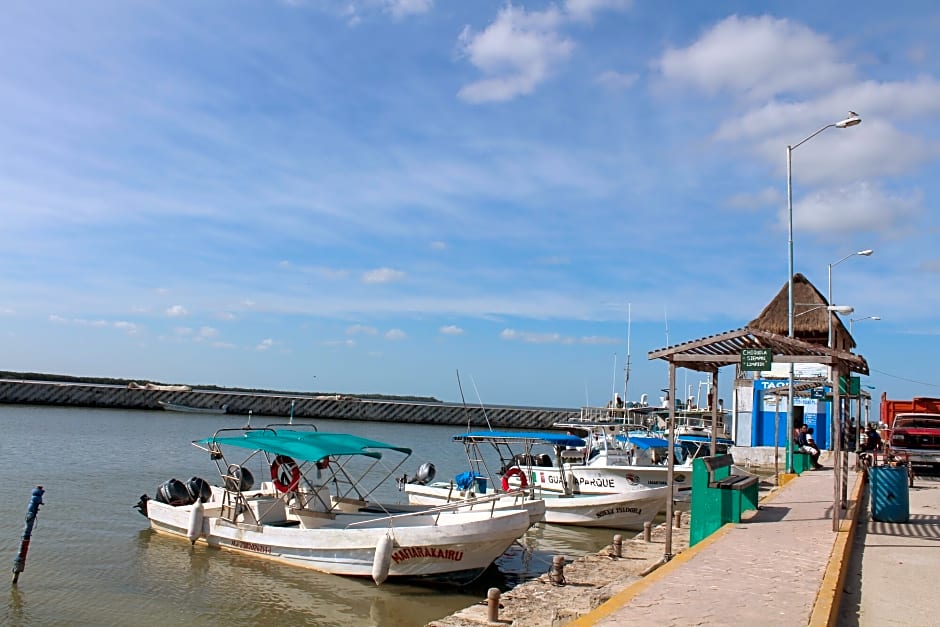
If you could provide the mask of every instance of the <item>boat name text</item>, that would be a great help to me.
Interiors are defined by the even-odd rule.
[[[431,558],[444,559],[454,561],[461,561],[465,552],[451,549],[445,549],[437,547],[407,547],[399,550],[392,554],[392,560],[397,564],[410,559],[425,558]]]
[[[615,507],[609,509],[603,510],[597,513],[595,517],[600,518],[607,516],[618,513],[625,513],[640,514],[642,509],[635,507]]]
[[[257,543],[245,542],[238,540],[231,540],[231,546],[234,548],[250,551],[258,553],[268,554],[272,553],[271,547],[263,545]]]

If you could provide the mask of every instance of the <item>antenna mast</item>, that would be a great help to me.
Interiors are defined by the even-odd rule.
[[[631,304],[628,302],[628,314],[627,337],[627,351],[624,380],[624,391],[623,398],[625,404],[628,399],[628,387],[630,375],[631,349],[630,343],[631,337]]]

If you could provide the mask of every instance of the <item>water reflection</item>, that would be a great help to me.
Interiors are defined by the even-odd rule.
[[[188,620],[201,623],[223,615],[230,621],[243,624],[367,624],[393,627],[421,624],[448,614],[475,601],[476,597],[417,586],[398,585],[378,587],[369,580],[340,577],[280,564],[202,545],[190,546],[187,542],[143,530],[138,537],[137,561],[142,577],[173,599],[173,605],[186,608]],[[164,612],[163,599],[150,599],[144,612]]]

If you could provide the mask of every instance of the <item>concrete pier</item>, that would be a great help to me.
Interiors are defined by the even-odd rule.
[[[250,410],[253,415],[285,417],[290,416],[292,403],[294,416],[298,418],[311,418],[450,425],[485,426],[487,421],[495,428],[507,427],[533,429],[549,428],[554,422],[574,420],[580,414],[578,409],[498,406],[465,406],[451,403],[370,399],[350,396],[201,390],[172,391],[153,389],[139,389],[118,385],[44,381],[0,380],[0,403],[128,409],[161,410],[160,401],[200,408],[218,408],[225,405],[229,415],[247,415]]]

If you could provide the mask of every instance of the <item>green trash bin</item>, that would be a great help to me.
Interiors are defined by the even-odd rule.
[[[871,506],[872,519],[881,522],[907,523],[909,519],[909,478],[907,466],[872,466],[869,470]]]

